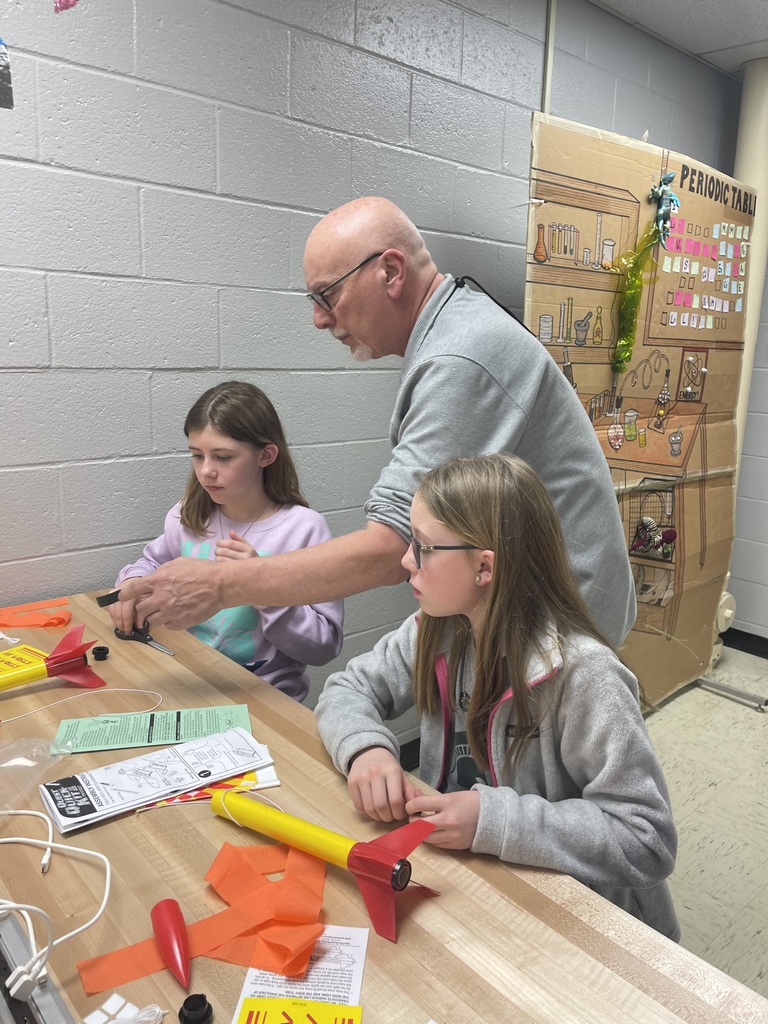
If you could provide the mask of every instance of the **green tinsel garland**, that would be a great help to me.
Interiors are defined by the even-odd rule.
[[[618,313],[618,339],[612,355],[612,367],[615,373],[623,373],[627,368],[631,360],[635,339],[637,320],[643,285],[643,274],[653,247],[659,239],[659,233],[654,219],[650,224],[640,240],[636,251],[625,253],[618,261],[620,265],[619,273],[624,272],[626,279]]]

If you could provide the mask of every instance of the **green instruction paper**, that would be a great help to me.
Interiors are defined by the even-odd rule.
[[[74,753],[156,745],[168,745],[204,737],[239,727],[252,734],[247,704],[186,709],[106,715],[66,720],[62,721],[52,744],[51,753]]]

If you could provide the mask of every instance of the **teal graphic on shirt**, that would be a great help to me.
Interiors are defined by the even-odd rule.
[[[221,610],[203,622],[190,628],[189,632],[241,665],[251,668],[256,660],[255,634],[260,618],[259,612],[251,604]],[[211,543],[186,540],[181,544],[181,556],[210,560],[213,551]],[[266,556],[270,552],[258,551],[259,556]]]

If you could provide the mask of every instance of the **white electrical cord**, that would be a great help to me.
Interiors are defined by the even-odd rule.
[[[68,939],[74,937],[93,925],[103,914],[109,895],[111,883],[111,866],[107,857],[95,851],[54,842],[52,838],[52,824],[48,816],[38,811],[24,810],[0,811],[1,816],[32,816],[45,820],[48,825],[48,840],[38,840],[26,837],[16,837],[0,838],[0,844],[17,844],[41,847],[46,851],[41,861],[41,870],[44,874],[49,866],[52,851],[56,850],[68,854],[79,854],[100,860],[104,866],[105,872],[104,895],[96,913],[87,923],[54,940],[51,920],[47,913],[38,907],[0,899],[0,911],[20,912],[28,926],[32,955],[26,964],[18,966],[4,982],[12,997],[26,1002],[42,979],[51,950]],[[47,944],[37,952],[31,921],[28,916],[29,911],[43,916],[48,932]]]

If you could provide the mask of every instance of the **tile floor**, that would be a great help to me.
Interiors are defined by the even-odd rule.
[[[682,945],[768,998],[768,715],[742,701],[693,684],[667,699],[646,723],[666,774],[679,835],[678,862],[670,883],[681,924]],[[707,678],[768,698],[768,659],[725,646],[720,659]]]

